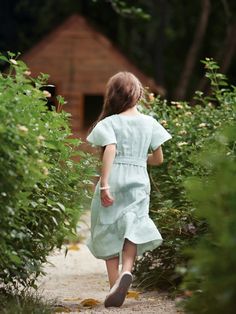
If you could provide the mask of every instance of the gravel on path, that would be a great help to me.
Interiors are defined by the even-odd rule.
[[[39,291],[46,299],[51,300],[54,298],[58,312],[63,313],[127,313],[138,313],[173,314],[178,313],[174,301],[161,294],[156,291],[140,293],[137,299],[131,298],[127,298],[121,308],[113,308],[105,309],[103,303],[109,288],[105,265],[104,261],[96,259],[90,252],[87,247],[83,242],[73,249],[68,251],[65,257],[65,246],[60,250],[55,250],[48,259],[49,263],[44,265],[44,270],[47,274],[38,279]],[[82,218],[79,224],[78,229],[79,234],[86,238],[89,232],[89,213],[87,212]],[[81,301],[92,298],[100,302],[94,308],[86,308],[81,305]],[[134,290],[131,286],[131,290]]]

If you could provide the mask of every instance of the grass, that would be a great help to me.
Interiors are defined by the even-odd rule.
[[[39,295],[35,292],[26,292],[19,294],[14,294],[11,292],[7,292],[6,290],[0,289],[0,314],[50,314],[54,312],[53,309],[53,301],[47,301],[42,298],[43,297]]]

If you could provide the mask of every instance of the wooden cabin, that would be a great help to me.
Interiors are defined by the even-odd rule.
[[[129,71],[135,74],[140,80],[144,86],[148,86],[152,92],[159,92],[158,87],[153,80],[145,75],[135,66],[102,34],[83,17],[78,15],[73,15],[44,38],[29,51],[23,55],[22,59],[26,62],[34,76],[44,72],[50,74],[49,83],[55,85],[56,89],[56,94],[60,94],[66,99],[67,103],[63,109],[72,114],[71,126],[75,135],[79,133],[81,135],[96,119],[101,111],[106,83],[110,77],[119,71]]]

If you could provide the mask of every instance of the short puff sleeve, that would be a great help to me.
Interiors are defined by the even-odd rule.
[[[88,135],[87,140],[90,144],[92,144],[96,146],[101,146],[103,147],[109,144],[116,144],[117,142],[115,133],[111,123],[110,119],[106,118],[103,120],[99,121],[96,125],[92,130],[90,134]]]
[[[172,137],[169,132],[167,132],[165,128],[153,118],[153,125],[151,141],[150,145],[152,150],[154,150],[156,149],[163,144],[163,143],[172,138]]]

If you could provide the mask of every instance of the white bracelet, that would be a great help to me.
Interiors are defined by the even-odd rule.
[[[110,188],[109,186],[103,186],[105,187],[101,187],[98,189],[102,190],[106,190]]]

